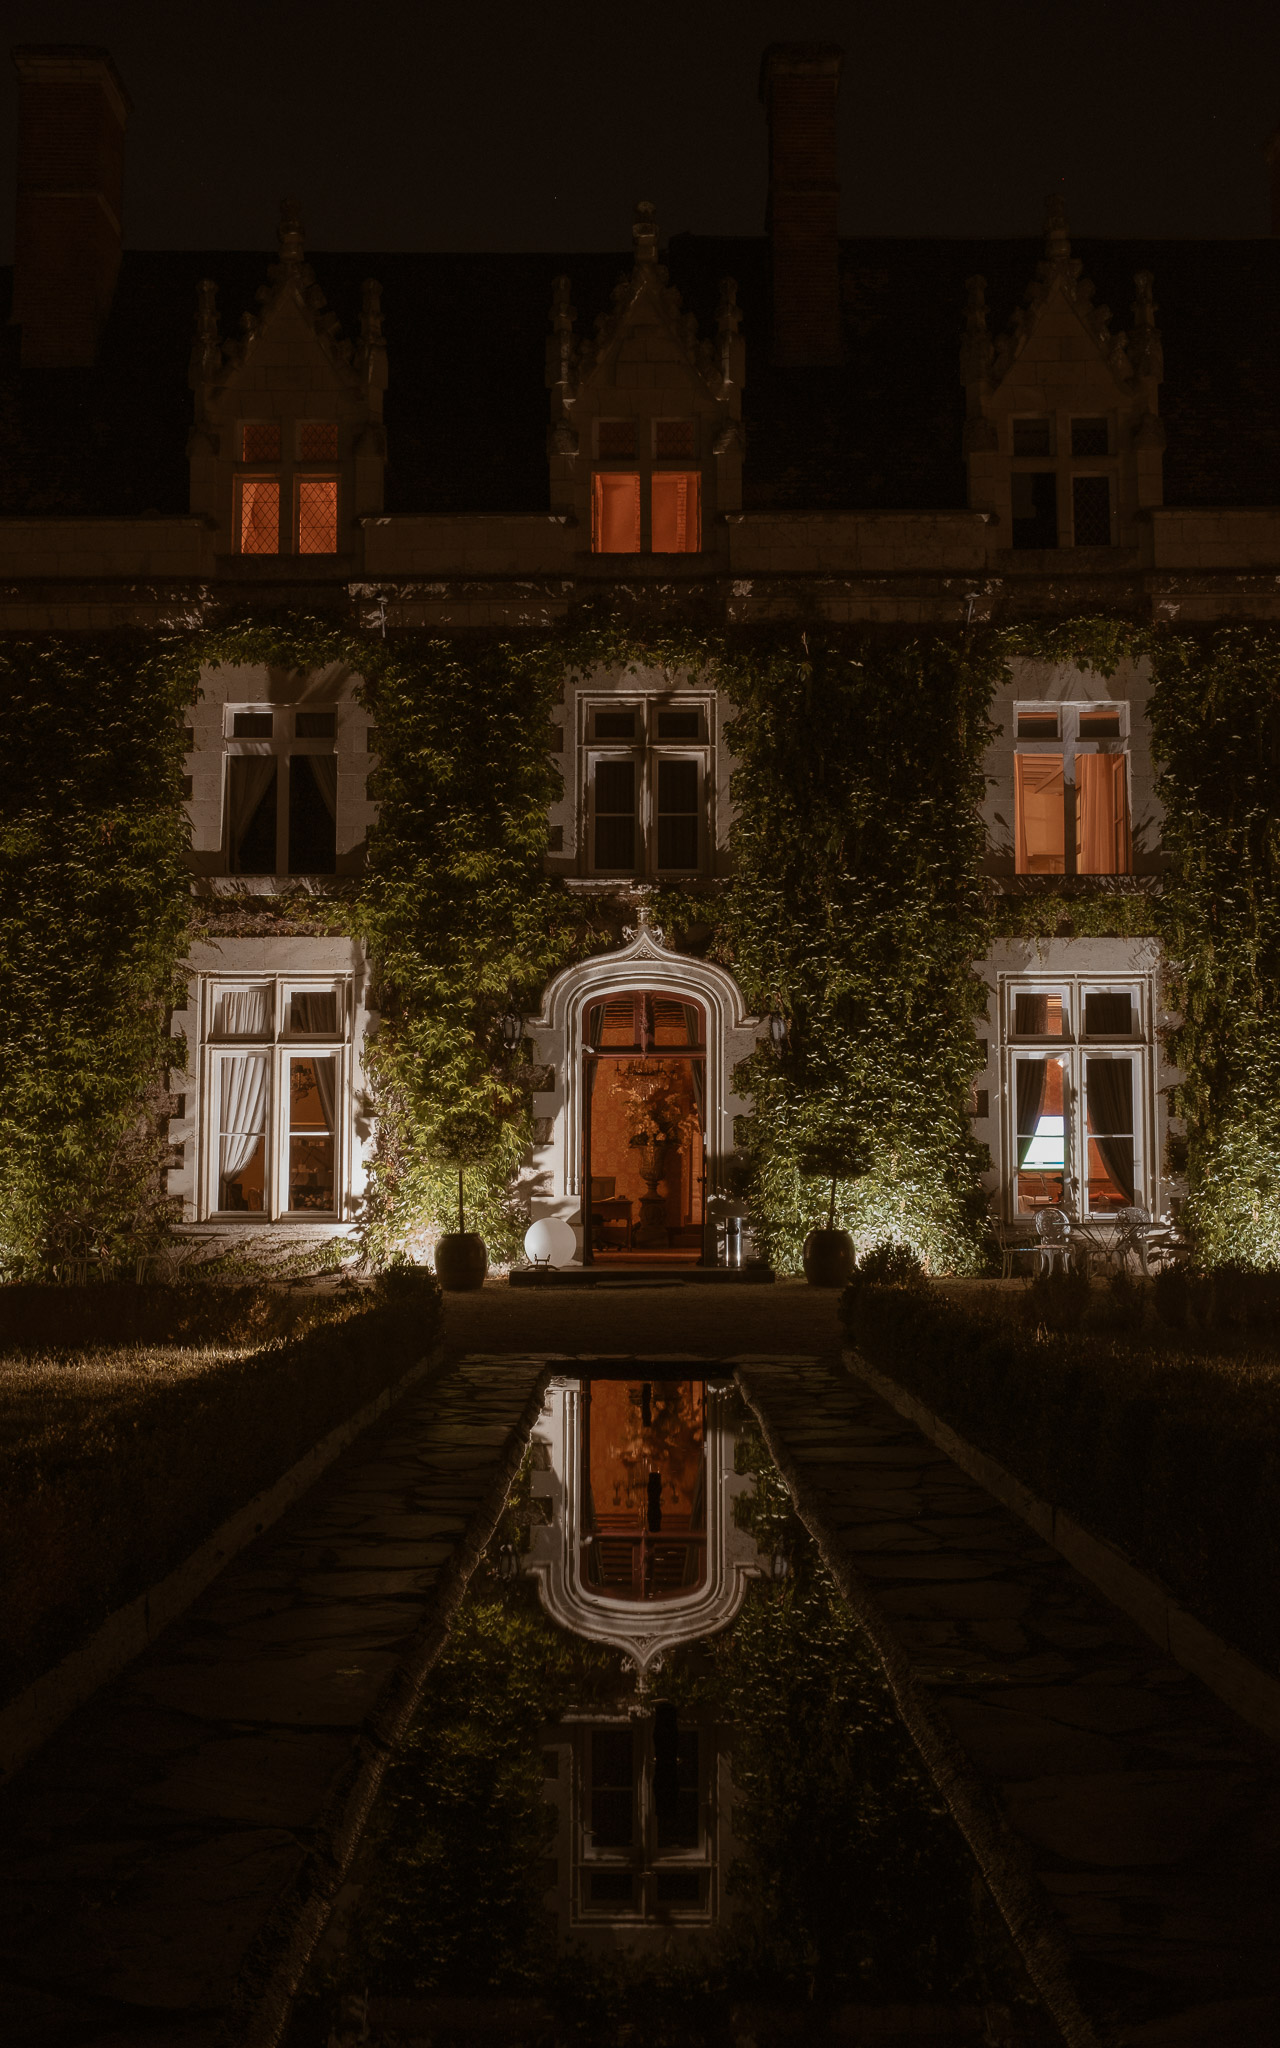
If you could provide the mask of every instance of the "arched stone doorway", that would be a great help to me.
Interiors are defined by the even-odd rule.
[[[747,1011],[735,982],[724,970],[669,950],[642,911],[640,927],[625,947],[567,969],[547,987],[541,1015],[527,1025],[543,1090],[535,1099],[539,1138],[523,1190],[533,1217],[557,1215],[570,1222],[579,1237],[579,1259],[657,1265],[694,1263],[707,1256],[711,1224],[726,1195],[735,1148],[734,1123],[751,1105],[733,1089],[732,1072],[757,1044],[761,1021]],[[643,1184],[643,1158],[633,1155],[625,1125],[651,1086],[662,1089],[680,1113],[681,1137],[668,1149],[656,1198]]]

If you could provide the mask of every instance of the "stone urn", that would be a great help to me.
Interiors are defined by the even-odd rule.
[[[647,1191],[639,1203],[639,1220],[633,1232],[632,1242],[639,1249],[665,1248],[669,1242],[666,1214],[666,1198],[660,1191],[667,1148],[666,1141],[651,1141],[636,1148],[640,1176]]]
[[[819,1228],[811,1231],[806,1238],[803,1250],[803,1266],[809,1285],[842,1288],[849,1283],[855,1268],[856,1254],[853,1239],[848,1232],[832,1228]]]
[[[483,1237],[473,1231],[455,1231],[442,1235],[435,1246],[435,1273],[444,1291],[474,1291],[482,1286],[487,1273],[487,1248]]]

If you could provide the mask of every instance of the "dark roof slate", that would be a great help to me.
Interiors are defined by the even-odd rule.
[[[747,345],[745,507],[940,509],[964,504],[958,352],[966,276],[985,274],[994,333],[1005,327],[1042,257],[1041,241],[844,239],[840,250],[847,361],[839,370],[775,370],[768,362],[768,249],[764,238],[723,239],[677,235],[667,255],[672,280],[710,333],[719,278],[737,277]],[[547,508],[545,341],[552,278],[567,272],[584,334],[631,263],[628,254],[314,254],[309,261],[346,335],[356,335],[361,280],[380,278],[389,355],[387,510],[392,513],[541,512]],[[126,252],[98,364],[92,371],[19,371],[16,329],[0,326],[0,510],[6,514],[181,513],[187,509],[186,439],[193,407],[186,380],[198,280],[216,279],[223,332],[232,333],[268,274],[266,252]],[[1079,241],[1073,247],[1118,327],[1128,325],[1134,271],[1152,269],[1165,353],[1166,503],[1265,504],[1280,496],[1280,242]]]

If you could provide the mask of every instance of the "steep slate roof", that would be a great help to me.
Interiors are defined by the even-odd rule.
[[[967,275],[986,275],[993,333],[1005,327],[1044,252],[1040,238],[1012,241],[845,239],[840,246],[847,361],[839,370],[772,370],[769,365],[768,246],[764,238],[673,237],[666,261],[704,333],[711,332],[718,279],[737,277],[747,345],[745,507],[932,509],[964,504],[958,350]],[[630,254],[313,254],[307,257],[346,335],[357,333],[360,284],[369,275],[381,280],[389,356],[387,510],[392,513],[543,512],[548,502],[543,361],[552,280],[561,270],[571,277],[580,330],[589,332]],[[127,252],[96,369],[19,371],[16,330],[0,324],[0,513],[181,513],[187,510],[186,437],[193,413],[186,379],[199,279],[216,279],[222,332],[231,334],[267,276],[267,252]],[[1080,241],[1073,248],[1118,327],[1128,327],[1135,270],[1152,269],[1165,350],[1166,503],[1253,504],[1280,498],[1280,242]]]

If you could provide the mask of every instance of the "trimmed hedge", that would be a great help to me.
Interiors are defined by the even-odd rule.
[[[851,1342],[869,1363],[925,1402],[952,1427],[1032,1489],[1161,1578],[1181,1603],[1270,1672],[1280,1675],[1280,1527],[1273,1506],[1280,1492],[1280,1357],[1243,1333],[1207,1332],[1202,1340],[1166,1329],[1124,1330],[1094,1305],[1081,1328],[1053,1330],[1036,1319],[1032,1294],[985,1287],[863,1285],[848,1290],[841,1309]]]
[[[317,1318],[300,1334],[273,1337],[245,1351],[219,1329],[252,1326],[257,1295],[247,1290],[210,1290],[205,1348],[162,1348],[163,1338],[111,1348],[109,1337],[76,1351],[44,1351],[0,1358],[5,1424],[0,1447],[0,1700],[10,1698],[79,1644],[115,1610],[169,1573],[221,1523],[276,1480],[321,1439],[403,1375],[435,1342],[441,1323],[439,1289],[429,1272],[392,1268],[371,1292],[316,1298],[300,1312]],[[165,1295],[174,1318],[186,1314],[202,1290],[136,1290],[135,1319],[159,1323]],[[83,1312],[108,1301],[113,1289],[84,1289]],[[71,1290],[47,1290],[64,1297],[63,1317],[75,1320]],[[276,1296],[282,1318],[293,1303]]]

